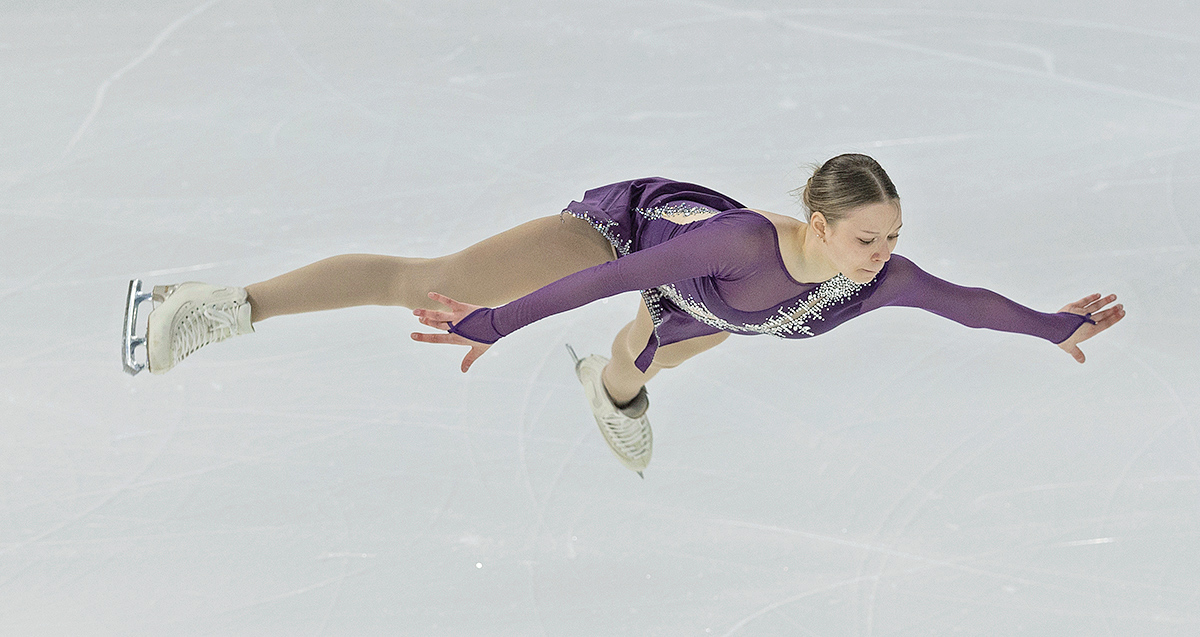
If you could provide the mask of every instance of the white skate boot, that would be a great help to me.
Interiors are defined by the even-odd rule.
[[[224,287],[195,282],[189,282],[168,286],[156,286],[151,294],[141,294],[141,281],[131,281],[125,321],[125,370],[134,375],[146,366],[133,361],[133,349],[140,344],[146,345],[149,371],[154,374],[162,374],[205,345],[239,335],[253,332],[251,321],[251,308],[244,288]],[[152,298],[159,304],[150,312],[145,338],[137,338],[133,336],[137,305]]]
[[[591,355],[583,359],[577,357],[571,345],[566,345],[575,363],[575,371],[583,386],[597,424],[609,447],[625,467],[637,472],[641,478],[652,456],[652,431],[646,415],[648,407],[648,395],[644,386],[629,405],[623,408],[617,408],[603,384],[601,372],[610,359],[597,355]]]

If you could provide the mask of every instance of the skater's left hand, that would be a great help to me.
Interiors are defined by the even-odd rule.
[[[435,292],[430,292],[428,297],[450,308],[450,311],[418,309],[412,311],[422,324],[449,332],[451,322],[456,324],[472,312],[482,307],[459,302]],[[491,345],[473,341],[457,334],[432,334],[415,332],[410,335],[415,340],[422,342],[467,345],[472,347],[462,361],[461,370],[465,374],[472,365]]]
[[[1125,312],[1121,303],[1103,310],[1106,306],[1116,300],[1115,294],[1103,298],[1097,293],[1088,296],[1064,307],[1059,311],[1083,315],[1090,314],[1096,324],[1084,323],[1067,339],[1058,346],[1073,356],[1077,362],[1084,363],[1086,358],[1077,345],[1112,326],[1124,318]]]

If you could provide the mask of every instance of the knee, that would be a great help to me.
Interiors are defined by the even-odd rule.
[[[379,264],[381,272],[386,283],[380,293],[382,297],[380,305],[397,305],[413,309],[444,309],[441,305],[428,297],[428,292],[435,291],[469,303],[454,296],[455,290],[448,289],[447,284],[450,279],[448,257],[431,258],[388,257],[386,261]]]
[[[632,321],[622,328],[613,340],[612,351],[613,361],[618,361],[625,364],[632,365],[645,345],[644,341],[639,347],[636,342],[637,326],[636,321]]]

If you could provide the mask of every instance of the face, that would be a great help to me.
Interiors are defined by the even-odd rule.
[[[839,222],[831,225],[826,224],[825,243],[828,247],[827,256],[840,272],[855,282],[864,283],[870,282],[889,259],[898,239],[898,234],[902,223],[899,202],[892,202],[868,204],[853,210]]]

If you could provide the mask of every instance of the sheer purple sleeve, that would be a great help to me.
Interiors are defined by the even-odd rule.
[[[545,317],[579,307],[596,300],[629,291],[649,289],[661,285],[692,278],[710,276],[722,279],[739,279],[754,267],[754,260],[771,253],[774,236],[768,223],[747,223],[746,219],[757,215],[729,215],[712,218],[707,222],[659,244],[570,275],[498,308],[482,308],[473,312],[451,328],[451,332],[477,342],[490,344],[520,328]]]
[[[864,303],[864,311],[885,305],[904,306],[921,308],[969,327],[1027,334],[1045,339],[1057,344],[1067,339],[1084,323],[1095,323],[1090,317],[1065,312],[1055,313],[1039,312],[1014,302],[1001,295],[986,289],[959,286],[929,274],[904,257],[893,254],[888,264],[887,274],[869,303]]]

